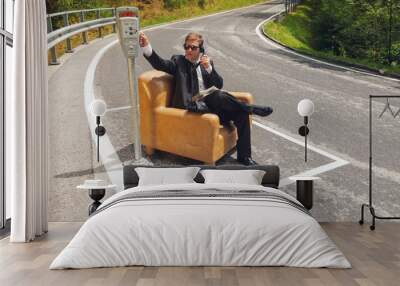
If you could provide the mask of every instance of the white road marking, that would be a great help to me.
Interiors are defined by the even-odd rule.
[[[90,110],[90,104],[95,98],[95,72],[100,61],[106,52],[119,41],[115,40],[96,53],[90,64],[86,73],[84,84],[84,92],[85,108],[93,144],[97,145],[97,136],[95,135],[96,119],[92,114]],[[118,190],[123,190],[123,181],[122,164],[109,138],[107,132],[105,135],[101,136],[99,141],[100,149],[100,159],[103,164],[112,183],[116,185]]]
[[[309,144],[307,144],[308,149],[313,151],[319,154],[334,160],[334,162],[329,163],[304,172],[299,173],[291,176],[313,176],[324,173],[345,165],[349,164],[349,162],[338,157],[319,148]],[[264,125],[254,120],[253,119],[253,124],[265,130],[281,137],[287,140],[304,147],[305,145],[304,141],[302,141],[280,132],[270,127]],[[279,185],[280,187],[292,184],[295,182],[287,178],[283,178],[285,179],[281,179]]]
[[[124,110],[129,109],[132,107],[130,106],[122,106],[124,107],[120,107],[107,109],[107,112],[110,112]]]
[[[263,129],[281,137],[285,139],[301,146],[304,147],[305,145],[304,141],[302,141],[280,132],[270,127],[263,125],[263,124],[253,120],[254,124],[255,125]],[[307,144],[308,145],[308,149],[320,154],[333,160],[337,161],[342,160],[342,159],[336,156],[311,145]]]

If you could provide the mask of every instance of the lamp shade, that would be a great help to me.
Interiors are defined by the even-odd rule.
[[[91,111],[94,116],[103,116],[105,113],[107,108],[106,104],[103,100],[99,99],[98,99],[91,101]]]
[[[314,111],[314,105],[312,101],[308,99],[302,99],[298,104],[298,112],[301,116],[305,117],[306,116],[310,116]]]

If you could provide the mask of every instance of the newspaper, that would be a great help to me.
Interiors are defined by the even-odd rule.
[[[207,96],[212,93],[219,90],[221,90],[214,86],[213,86],[209,88],[204,90],[198,91],[200,92],[192,97],[192,101],[197,101],[202,100]]]

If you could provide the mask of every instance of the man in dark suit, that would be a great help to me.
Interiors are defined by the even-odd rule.
[[[154,69],[163,71],[174,76],[175,82],[174,94],[171,103],[172,107],[186,109],[197,112],[210,112],[218,115],[223,125],[229,125],[232,120],[238,131],[237,152],[237,161],[245,165],[255,165],[256,163],[251,157],[251,141],[249,119],[249,114],[253,114],[261,116],[267,116],[273,112],[272,108],[268,107],[245,104],[239,101],[233,96],[226,92],[220,90],[223,85],[223,79],[217,72],[210,58],[204,53],[203,38],[200,34],[194,33],[190,33],[186,36],[184,45],[185,55],[173,55],[170,60],[162,59],[152,48],[148,37],[141,31],[139,39],[139,43],[142,49],[144,56]],[[193,100],[199,93],[213,86],[219,89],[209,94],[202,100],[194,102]]]

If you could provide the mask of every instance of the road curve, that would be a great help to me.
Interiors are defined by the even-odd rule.
[[[310,98],[315,104],[315,111],[310,120],[310,143],[349,162],[349,165],[321,174],[322,180],[316,184],[314,215],[321,220],[358,220],[360,204],[367,200],[369,134],[368,129],[368,94],[399,94],[400,82],[378,78],[318,63],[292,54],[268,44],[260,39],[255,30],[259,23],[276,13],[282,6],[279,1],[267,3],[216,15],[181,22],[155,28],[147,31],[153,47],[163,58],[168,58],[173,54],[181,54],[184,36],[190,31],[196,31],[204,34],[206,51],[214,61],[216,69],[224,78],[224,89],[250,92],[254,95],[256,104],[272,106],[275,110],[272,116],[265,118],[255,118],[258,122],[294,138],[302,140],[297,134],[298,127],[303,123],[297,112],[297,103],[304,98]],[[376,167],[375,185],[376,201],[379,213],[384,215],[400,213],[400,193],[397,188],[400,181],[399,149],[400,145],[400,116],[395,119],[386,114],[380,119],[374,118],[374,163]],[[254,158],[260,163],[276,163],[281,166],[283,177],[288,176],[331,162],[319,154],[310,154],[310,160],[306,165],[303,160],[303,148],[255,126],[252,133]],[[126,62],[122,55],[119,46],[115,45],[107,53],[99,65],[97,73],[97,83],[110,108],[123,107],[129,105]],[[120,110],[108,115],[109,125],[122,126],[128,117],[128,110]],[[142,72],[151,69],[150,65],[140,56],[136,70]],[[120,139],[113,139],[120,154],[126,154],[129,150]],[[384,106],[385,101],[373,101],[374,113],[379,115]],[[127,132],[113,129],[110,135],[119,138]],[[400,109],[400,101],[392,100],[394,110]],[[294,185],[287,186],[287,191],[293,193]],[[164,154],[161,159],[174,159]],[[234,161],[228,158],[226,162]]]

